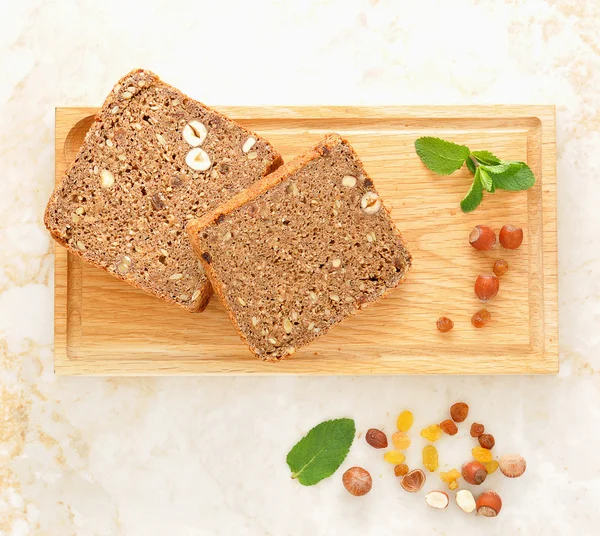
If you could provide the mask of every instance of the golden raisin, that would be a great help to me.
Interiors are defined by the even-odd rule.
[[[443,482],[448,483],[449,483],[456,480],[461,477],[461,472],[456,469],[451,469],[450,471],[446,472],[440,472],[440,477]]]
[[[438,452],[434,445],[427,445],[423,448],[422,455],[423,466],[431,472],[436,471],[439,466],[438,459]]]
[[[413,422],[413,416],[412,412],[405,410],[400,413],[397,420],[397,429],[403,432],[408,432],[412,426]]]
[[[452,320],[447,317],[441,317],[437,320],[436,325],[438,330],[443,333],[449,332],[454,326],[454,324]]]
[[[503,259],[500,259],[495,261],[493,268],[493,270],[496,276],[501,276],[505,274],[508,270],[509,267],[507,261]]]
[[[478,439],[480,446],[486,449],[491,450],[495,445],[495,440],[492,434],[482,434]]]
[[[448,486],[450,490],[454,490],[458,488],[459,486],[457,481],[455,480],[448,484]]]
[[[434,442],[440,439],[442,435],[442,430],[440,426],[436,424],[433,424],[421,430],[420,435],[429,441]]]
[[[484,467],[485,467],[488,474],[492,474],[497,470],[499,466],[499,462],[496,460],[491,460],[493,461],[483,463]]]
[[[482,309],[474,314],[471,319],[472,325],[477,328],[483,328],[491,318],[491,314],[485,309]]]
[[[458,429],[455,423],[451,419],[447,419],[440,423],[440,426],[444,433],[445,433],[451,436],[455,435],[458,431]]]
[[[450,409],[450,414],[453,421],[458,423],[463,422],[467,418],[469,410],[469,406],[465,403],[459,402],[452,405]]]
[[[402,463],[401,464],[397,464],[394,468],[394,473],[397,477],[406,475],[409,471],[409,469],[407,465]]]
[[[492,460],[493,456],[491,451],[487,449],[480,447],[474,447],[472,451],[473,458],[477,461],[481,463],[489,462]]]
[[[394,447],[398,450],[406,450],[411,444],[411,440],[406,433],[401,431],[396,431],[392,436],[392,440]]]
[[[404,462],[405,460],[405,456],[402,452],[396,451],[389,451],[384,454],[384,460],[394,465],[400,464]]]
[[[483,434],[485,429],[484,425],[474,422],[471,426],[470,433],[471,437],[477,438],[478,437],[482,434]]]

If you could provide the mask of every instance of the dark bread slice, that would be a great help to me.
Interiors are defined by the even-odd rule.
[[[276,360],[287,357],[356,311],[375,301],[402,282],[411,264],[411,256],[358,157],[348,142],[336,134],[330,134],[317,146],[288,163],[202,218],[190,222],[187,227],[195,251],[202,261],[211,284],[222,300],[237,330],[252,352],[263,360]]]
[[[77,255],[136,287],[191,311],[203,311],[211,294],[211,287],[192,251],[184,226],[191,219],[205,214],[278,167],[282,162],[281,157],[267,141],[221,114],[190,98],[162,81],[152,72],[137,69],[122,78],[110,93],[88,133],[75,161],[53,193],[45,212],[45,224],[55,239]],[[211,163],[191,162],[193,169],[187,163],[191,150],[201,159],[207,154]],[[206,138],[202,141],[202,124],[206,129]],[[186,125],[195,120],[203,124],[192,123],[196,130]]]

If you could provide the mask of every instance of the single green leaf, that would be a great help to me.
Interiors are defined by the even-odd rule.
[[[460,145],[434,137],[421,137],[415,141],[415,148],[418,155],[426,166],[434,172],[440,175],[448,175],[461,168],[470,153],[468,147]]]
[[[333,474],[343,462],[348,453],[356,432],[354,420],[346,418],[326,421],[316,426],[290,450],[286,460],[292,472],[292,478],[297,478],[300,483],[307,486],[314,485]]]
[[[460,203],[462,211],[466,213],[474,210],[478,207],[481,202],[483,198],[483,190],[480,178],[479,173],[476,173],[472,185],[464,199]]]
[[[514,191],[526,190],[532,187],[535,183],[535,177],[528,165],[522,162],[502,162],[502,164],[494,166],[485,166],[485,170],[489,173],[495,186],[500,189]]]
[[[481,167],[494,176],[505,174],[509,174],[508,175],[516,173],[522,167],[523,163],[519,162],[503,161],[497,165],[481,165]]]
[[[481,164],[488,165],[493,165],[500,164],[501,160],[494,155],[488,151],[474,151],[471,153]]]
[[[475,174],[477,168],[473,160],[470,155],[466,160],[466,163],[467,167],[471,172],[471,173]]]
[[[491,193],[494,188],[492,178],[486,171],[484,166],[478,166],[476,176],[478,173],[482,185],[484,189]]]

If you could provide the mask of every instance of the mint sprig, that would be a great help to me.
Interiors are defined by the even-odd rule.
[[[418,155],[426,166],[435,173],[441,175],[448,175],[461,168],[465,163],[473,175],[473,182],[467,194],[461,203],[462,212],[470,212],[479,206],[483,198],[483,190],[493,194],[497,188],[510,191],[520,191],[530,189],[535,183],[535,178],[529,166],[525,162],[506,161],[500,159],[489,151],[472,151],[467,147],[434,137],[421,137],[415,141],[415,148]]]
[[[343,462],[347,455],[352,444],[356,432],[354,420],[346,418],[322,422],[310,430],[288,453],[286,461],[292,473],[292,478],[296,479],[302,484],[308,486],[314,485],[333,474]]]

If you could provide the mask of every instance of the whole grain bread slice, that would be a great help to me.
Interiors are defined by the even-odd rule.
[[[105,101],[74,162],[50,198],[45,215],[45,224],[54,238],[73,253],[124,281],[147,292],[191,311],[203,311],[211,294],[211,287],[191,248],[185,229],[186,222],[209,212],[282,164],[281,156],[266,140],[221,114],[194,100],[162,81],[151,71],[134,70],[120,80]]]
[[[365,169],[349,143],[336,134],[330,134],[314,148],[306,152],[203,217],[189,222],[187,229],[195,251],[204,264],[206,273],[240,335],[255,355],[262,359],[272,361],[287,357],[321,335],[356,311],[376,301],[403,281],[411,264],[411,256]]]

